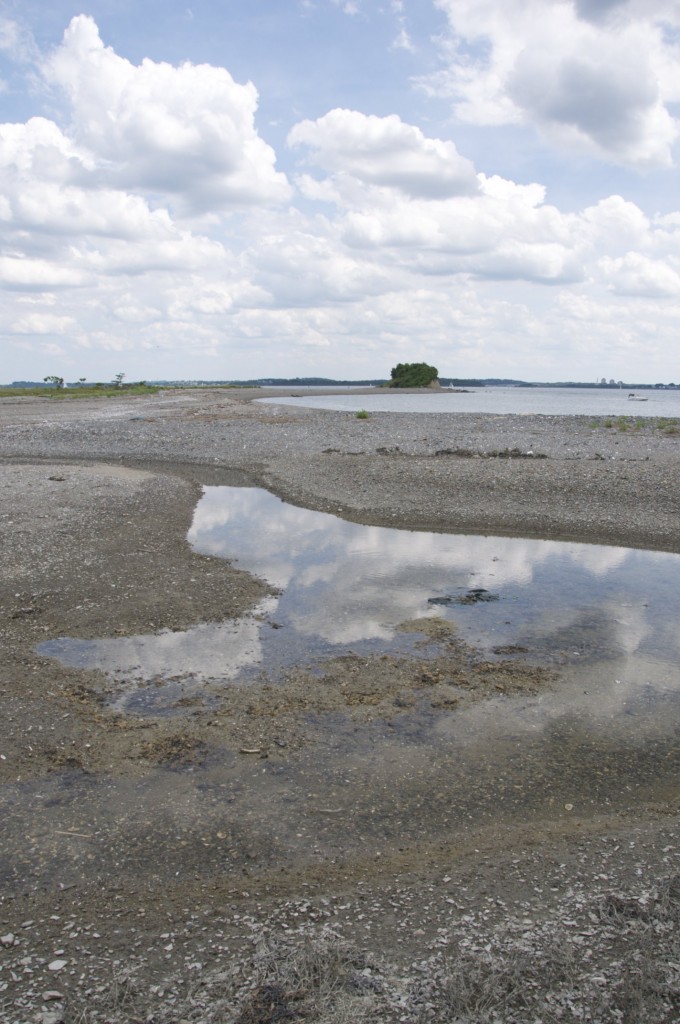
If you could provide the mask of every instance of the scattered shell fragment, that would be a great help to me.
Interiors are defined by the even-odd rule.
[[[43,992],[42,998],[44,1002],[57,1001],[61,1001],[65,998],[62,993],[54,990]]]

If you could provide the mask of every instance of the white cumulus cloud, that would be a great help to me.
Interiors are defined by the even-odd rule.
[[[458,117],[475,122],[472,130],[445,120],[426,127],[442,108],[417,94],[383,92],[395,114],[373,115],[368,94],[329,89],[266,126],[275,139],[288,130],[283,157],[296,171],[293,188],[257,127],[259,95],[253,83],[238,83],[227,69],[199,63],[132,62],[106,45],[91,17],[76,17],[50,55],[40,55],[26,33],[0,22],[0,46],[18,58],[7,97],[24,74],[26,90],[9,123],[0,124],[0,314],[5,371],[23,379],[34,357],[55,356],[46,371],[106,378],[124,367],[129,377],[339,375],[373,377],[417,352],[443,370],[463,376],[622,377],[638,372],[663,380],[675,355],[680,317],[680,220],[671,172],[662,169],[672,154],[674,102],[680,98],[677,0],[431,0],[449,19],[446,74],[428,80],[429,89],[451,97]],[[392,0],[380,5],[383,70],[401,74],[430,52],[412,5]],[[514,125],[536,127],[579,157],[575,185],[551,176],[555,161],[529,163],[546,152]],[[640,167],[662,166],[643,177],[624,168],[593,173],[588,154]],[[409,59],[390,48],[395,24],[385,26],[385,13],[418,44]],[[343,29],[375,30],[377,6],[364,3]],[[331,5],[316,4],[319,29]],[[465,154],[471,144],[483,172]]]
[[[624,3],[610,0],[436,0],[449,19],[450,32],[445,69],[423,80],[429,91],[450,96],[459,119],[482,124],[532,123],[547,137],[565,147],[584,151],[614,162],[643,168],[670,165],[679,127],[673,108],[680,98],[680,9],[677,4],[660,0]]]
[[[307,197],[333,203],[338,207],[337,231],[347,247],[385,253],[391,249],[389,263],[393,273],[398,265],[426,274],[469,273],[488,278],[523,279],[544,282],[580,280],[584,275],[579,254],[580,240],[576,221],[545,202],[545,189],[539,184],[519,185],[503,178],[478,174],[467,160],[461,163],[454,145],[427,138],[420,130],[395,118],[368,118],[353,111],[334,111],[315,122],[303,122],[290,133],[289,142],[310,145],[310,158],[329,174],[323,181],[305,175],[298,183]]]
[[[75,323],[72,317],[41,313],[33,313],[22,316],[10,325],[10,332],[21,334],[65,334],[73,328]]]
[[[146,59],[137,67],[104,45],[94,20],[82,14],[71,21],[63,40],[43,66],[45,77],[67,95],[72,111],[72,130],[76,141],[91,153],[101,180],[115,187],[172,197],[190,211],[223,208],[230,205],[275,202],[287,198],[290,190],[285,175],[275,170],[275,153],[259,136],[253,122],[259,96],[253,84],[238,85],[225,68],[185,63],[178,67]]]
[[[631,252],[620,258],[603,257],[600,267],[610,288],[619,294],[640,296],[677,298],[680,294],[680,260],[676,269],[664,261],[652,259],[640,253]]]
[[[86,283],[86,276],[76,268],[57,265],[48,260],[27,258],[20,256],[8,255],[0,257],[0,287],[42,291],[63,288],[75,287]]]
[[[394,188],[412,197],[424,196],[437,197],[474,193],[478,186],[473,164],[459,154],[453,142],[427,138],[418,127],[404,123],[397,115],[379,117],[352,110],[335,109],[315,121],[306,120],[294,126],[288,137],[289,146],[305,145],[311,148],[315,162],[328,171],[348,174],[366,183]]]

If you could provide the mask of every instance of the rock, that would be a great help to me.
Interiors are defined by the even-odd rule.
[[[0,944],[5,947],[10,947],[14,945],[16,941],[15,937],[13,933],[8,933],[0,937]]]
[[[39,1024],[64,1024],[64,1020],[62,1010],[50,1011],[44,1010]]]
[[[50,990],[43,993],[42,998],[44,1002],[57,1001],[62,1001],[64,998],[63,994],[59,992],[54,990]]]
[[[68,961],[61,959],[56,959],[51,962],[48,966],[48,970],[52,972],[59,972],[67,965]]]

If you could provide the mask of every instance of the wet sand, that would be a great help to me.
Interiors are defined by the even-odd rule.
[[[259,393],[208,391],[100,401],[0,401],[0,508],[3,560],[0,600],[2,635],[0,754],[2,933],[17,939],[7,944],[0,1005],[9,1020],[34,1020],[48,987],[61,986],[75,1008],[89,986],[104,985],[112,965],[136,955],[136,975],[146,983],[185,992],[194,916],[221,908],[195,957],[214,964],[220,928],[242,936],[241,917],[269,918],[286,901],[343,896],[354,906],[364,885],[376,891],[375,929],[396,958],[404,936],[388,926],[388,891],[397,877],[411,900],[445,874],[508,903],[526,898],[515,867],[522,861],[547,879],[556,860],[572,864],[571,887],[597,877],[604,849],[645,850],[621,854],[620,875],[645,869],[653,879],[674,866],[680,784],[676,737],[635,750],[593,742],[574,725],[547,745],[507,737],[466,742],[456,729],[462,713],[502,694],[514,700],[560,685],[559,665],[531,650],[490,667],[447,629],[429,636],[421,623],[422,654],[339,658],[310,675],[304,651],[282,685],[267,679],[206,705],[189,700],[170,718],[122,715],[106,706],[108,680],[98,672],[69,669],[35,653],[39,642],[61,636],[90,638],[179,629],[251,613],[270,588],[222,560],[194,554],[185,539],[202,484],[260,484],[292,502],[369,524],[579,540],[680,551],[680,435],[654,421],[622,431],[585,418],[373,415],[369,418],[253,404]],[[442,919],[432,907],[416,924],[432,942]],[[48,963],[67,959],[51,986]],[[14,969],[33,956],[33,975]],[[149,991],[139,1005],[155,1006]],[[66,936],[62,923],[78,917]]]

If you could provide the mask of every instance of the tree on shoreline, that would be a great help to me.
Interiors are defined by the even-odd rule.
[[[428,387],[438,379],[438,369],[421,361],[421,363],[401,363],[391,369],[391,379],[388,386],[395,388],[411,388]]]

